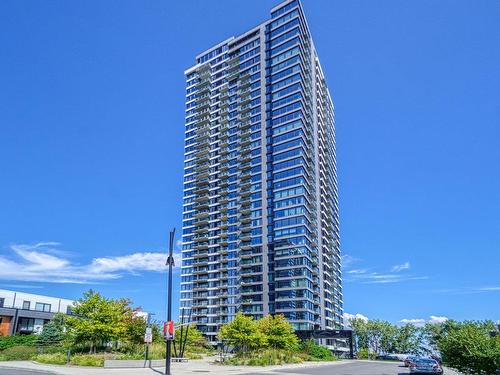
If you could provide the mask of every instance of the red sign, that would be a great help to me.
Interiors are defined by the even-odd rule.
[[[165,339],[168,340],[173,340],[175,335],[174,321],[168,321],[164,323],[164,331]]]

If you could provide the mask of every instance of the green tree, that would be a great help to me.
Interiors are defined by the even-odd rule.
[[[234,320],[220,328],[219,335],[219,339],[243,352],[267,346],[267,341],[265,336],[258,328],[257,322],[252,317],[246,316],[241,313],[237,313]]]
[[[389,353],[417,353],[421,351],[421,330],[414,326],[409,324],[399,327],[386,321],[376,320],[369,320],[353,319],[351,323],[358,350],[366,349],[366,353],[370,352],[374,354]]]
[[[129,301],[124,299],[117,300],[107,299],[101,296],[99,293],[89,290],[81,299],[74,304],[73,310],[74,316],[67,316],[66,323],[70,335],[74,343],[87,343],[89,347],[89,353],[96,352],[98,345],[117,341],[126,336],[127,328],[127,324],[131,319],[132,312]]]
[[[51,321],[44,325],[42,332],[38,335],[37,342],[37,346],[45,347],[59,345],[63,341],[64,337],[63,331],[61,326],[56,323],[58,322]]]
[[[269,347],[276,349],[281,349],[296,350],[298,347],[299,341],[291,324],[285,319],[284,315],[280,314],[281,315],[268,315],[258,321],[257,325],[259,330],[266,338]]]
[[[362,319],[357,318],[351,320],[350,323],[353,330],[354,337],[358,351],[364,349],[368,350],[368,326],[366,321]]]
[[[147,325],[146,320],[141,317],[131,315],[126,322],[126,328],[125,337],[128,342],[136,344],[144,344],[144,337]]]
[[[383,352],[392,352],[394,347],[395,327],[389,323],[385,321],[377,320],[369,320],[367,323],[367,333],[368,349],[371,349],[373,353],[379,354]]]
[[[186,338],[186,348],[190,349],[203,348],[205,349],[209,347],[209,345],[206,339],[201,332],[197,329],[196,325],[190,325],[188,330],[186,331],[187,327],[184,327],[183,334]],[[175,337],[175,341],[178,348],[180,347],[181,339],[181,329],[176,329]]]
[[[422,341],[421,336],[421,330],[413,324],[406,324],[398,328],[395,337],[395,352],[400,353],[420,354],[422,350],[421,345]]]
[[[442,327],[437,339],[437,346],[442,355],[444,363],[461,371],[466,373],[478,375],[486,375],[495,374],[496,369],[500,368],[500,335],[496,332],[496,336],[489,333],[497,330],[491,321],[481,322],[467,321],[461,323],[453,322]]]

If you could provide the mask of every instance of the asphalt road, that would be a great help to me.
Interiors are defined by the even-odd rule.
[[[256,372],[248,375],[278,375],[286,374],[315,375],[405,375],[409,374],[408,368],[403,367],[400,362],[371,362],[353,361],[353,362],[342,364],[337,364],[308,368],[303,368],[295,370],[276,370],[271,372],[263,373]]]
[[[38,375],[47,374],[51,374],[53,373],[37,371],[23,370],[17,370],[12,369],[0,368],[0,375]]]

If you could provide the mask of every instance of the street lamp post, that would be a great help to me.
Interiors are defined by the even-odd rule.
[[[175,232],[175,228],[170,232],[169,245],[169,254],[166,265],[168,265],[168,280],[167,289],[168,293],[167,302],[167,322],[171,322],[172,318],[172,269],[174,265],[173,250]],[[170,364],[171,366],[171,350],[172,338],[166,336],[166,364],[165,375],[171,375]]]

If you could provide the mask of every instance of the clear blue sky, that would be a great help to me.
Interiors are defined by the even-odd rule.
[[[107,1],[38,1],[6,0],[0,1],[0,287],[72,298],[91,287],[110,297],[130,297],[136,304],[159,314],[164,313],[164,277],[154,264],[166,246],[169,228],[181,226],[184,117],[184,69],[191,66],[197,53],[268,18],[275,1],[158,1],[121,0]],[[336,106],[342,247],[347,256],[344,277],[345,311],[396,322],[402,319],[428,319],[432,315],[459,319],[500,318],[500,27],[500,2],[496,0],[342,1],[304,0],[304,7]]]

